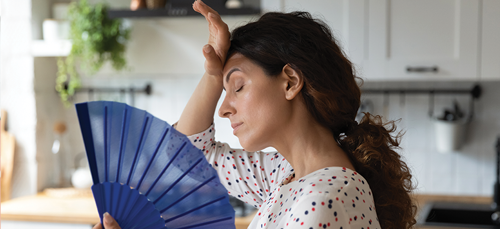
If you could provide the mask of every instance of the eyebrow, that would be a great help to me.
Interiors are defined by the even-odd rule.
[[[234,68],[230,70],[226,76],[226,83],[228,83],[230,78],[231,74],[236,71],[242,71],[238,68]],[[225,90],[224,86],[223,89]]]

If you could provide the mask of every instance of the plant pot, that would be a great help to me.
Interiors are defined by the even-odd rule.
[[[69,39],[70,27],[70,22],[66,20],[45,19],[43,22],[42,28],[43,36],[45,41],[51,41],[64,40]]]
[[[166,5],[167,0],[146,0],[146,5],[148,9],[164,9]]]
[[[451,152],[456,151],[460,148],[464,140],[465,133],[466,129],[466,122],[462,120],[457,121],[453,121],[435,120],[434,123],[435,128],[436,142],[437,150],[442,153],[447,153]]]

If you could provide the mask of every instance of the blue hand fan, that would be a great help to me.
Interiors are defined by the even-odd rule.
[[[234,219],[235,213],[229,202],[227,191],[220,182],[216,172],[206,160],[202,152],[191,144],[187,137],[173,128],[167,123],[142,110],[117,102],[98,101],[77,104],[76,108],[93,180],[92,190],[100,217],[106,212],[110,213],[124,229],[129,228],[166,228],[170,229],[191,228],[235,228]]]

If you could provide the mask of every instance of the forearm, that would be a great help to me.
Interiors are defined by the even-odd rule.
[[[210,36],[207,43],[203,48],[203,54],[205,58],[205,73],[199,83],[187,104],[177,124],[176,129],[182,133],[189,136],[205,130],[212,124],[215,111],[217,104],[223,89],[222,72],[226,55],[230,45],[230,35],[227,24],[224,23],[217,12],[212,9],[201,1],[195,1],[192,8],[197,12],[201,13],[208,20]]]
[[[182,133],[189,136],[203,131],[212,124],[215,111],[219,99],[223,89],[222,79],[218,76],[212,76],[205,73],[196,88],[183,111],[181,116],[175,128]]]

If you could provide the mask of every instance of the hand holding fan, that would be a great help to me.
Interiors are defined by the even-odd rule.
[[[203,154],[200,150],[193,146],[187,137],[173,128],[167,123],[142,110],[121,103],[113,102],[100,101],[76,104],[76,108],[94,184],[92,190],[100,216],[108,211],[123,228],[234,228],[234,211],[229,202],[227,191],[220,182],[216,172],[205,159]]]

